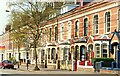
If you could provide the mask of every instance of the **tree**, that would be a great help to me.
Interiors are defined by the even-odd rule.
[[[56,12],[56,8],[60,7],[63,3],[57,3],[56,7],[54,3],[40,2],[35,1],[23,0],[23,2],[18,2],[10,3],[10,8],[11,6],[14,11],[15,12],[12,12],[11,18],[11,22],[12,32],[13,30],[17,32],[16,33],[21,35],[26,34],[30,36],[26,36],[32,38],[33,42],[34,49],[35,55],[35,66],[34,70],[39,70],[37,63],[37,53],[36,49],[38,46],[38,41],[41,36],[40,35],[41,33],[40,28],[44,26],[45,25],[46,25],[48,18],[49,20],[49,15],[50,13],[54,13]],[[50,12],[51,11],[53,12]]]
[[[23,46],[25,41],[24,40],[27,36],[24,34],[20,33],[19,34],[20,30],[13,30],[11,31],[10,32],[10,38],[13,42],[13,46],[14,44],[13,48],[14,48],[13,51],[16,47],[18,54],[18,67],[19,69],[20,61],[20,46],[21,48],[22,44]]]

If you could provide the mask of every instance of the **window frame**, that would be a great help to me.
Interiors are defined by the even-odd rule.
[[[108,55],[107,44],[105,43],[103,44],[102,45],[102,56],[103,58],[107,58],[108,56]],[[105,49],[107,52],[105,53],[104,54]],[[106,57],[103,56],[106,55]],[[107,47],[104,47],[105,46]]]
[[[109,11],[105,13],[105,33],[109,33],[111,29],[110,28],[111,22],[110,24],[111,19],[110,16],[111,18],[110,13]],[[109,30],[108,31],[108,29],[109,29]]]
[[[79,24],[80,24],[79,20],[76,20],[75,23],[75,37],[79,37]]]
[[[94,29],[94,34],[98,34],[99,33],[99,29],[98,20],[98,15],[94,15],[94,21],[93,19]],[[96,17],[97,17],[97,18],[96,19]]]
[[[56,26],[55,29],[55,41],[58,41],[58,26]]]
[[[100,44],[95,44],[95,48],[96,52],[95,50],[95,56],[96,58],[100,58],[100,48]],[[97,49],[98,47],[99,49]],[[98,51],[99,53],[97,53]]]
[[[85,18],[84,21],[84,36],[87,36],[88,34],[88,25],[89,23],[88,18]]]
[[[50,30],[49,34],[50,36],[49,37],[49,41],[51,41],[52,33],[52,28],[48,29]]]
[[[68,37],[67,35],[68,39],[71,39],[71,28],[72,22],[70,21],[67,23],[68,27]]]
[[[65,39],[63,38],[64,36],[64,24],[62,23],[60,27],[61,27],[61,32],[60,30],[61,36],[61,40]]]

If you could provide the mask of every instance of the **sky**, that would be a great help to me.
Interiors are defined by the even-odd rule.
[[[4,31],[4,29],[7,23],[8,23],[9,15],[10,13],[5,11],[8,9],[6,3],[8,0],[0,0],[0,36]]]

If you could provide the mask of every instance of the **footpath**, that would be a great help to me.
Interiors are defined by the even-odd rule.
[[[36,66],[32,65],[29,65],[27,70],[27,65],[25,64],[21,64],[23,65],[20,65],[19,69],[18,69],[18,65],[15,65],[15,69],[20,71],[34,71],[34,67]],[[46,68],[41,68],[38,66],[41,72],[42,71],[63,71],[59,69],[53,69],[55,70]]]
[[[18,65],[15,65],[15,68],[17,71],[25,73],[26,71],[26,73],[35,74],[106,74],[106,73],[103,73],[92,72],[78,71],[70,71],[66,70],[54,69],[42,68],[41,67],[39,71],[34,71],[34,67],[36,67],[34,65],[30,65],[29,64],[28,69],[27,71],[27,66],[24,64],[20,65],[20,67],[18,70]],[[111,73],[107,73],[107,74],[113,74]]]
[[[98,74],[94,72],[87,72],[73,71],[64,70],[56,69],[52,69],[44,68],[40,68],[40,70],[38,71],[34,71],[34,67],[36,66],[32,65],[29,65],[28,70],[27,71],[27,66],[24,64],[20,65],[20,67],[18,70],[18,65],[15,65],[15,70],[17,70],[17,71],[25,73],[26,71],[26,73],[35,74]]]

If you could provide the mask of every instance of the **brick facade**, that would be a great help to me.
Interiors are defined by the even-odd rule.
[[[119,6],[118,2],[100,2],[96,3],[91,3],[87,5],[80,7],[78,7],[66,13],[61,15],[54,19],[58,19],[58,22],[57,22],[53,20],[53,24],[52,22],[44,27],[47,28],[51,28],[52,30],[52,36],[50,37],[54,38],[50,41],[52,42],[47,41],[45,42],[49,42],[49,46],[44,48],[47,48],[43,50],[45,50],[48,51],[49,47],[50,49],[55,48],[56,52],[54,53],[60,52],[58,60],[60,60],[61,68],[64,64],[66,65],[76,59],[80,60],[80,65],[87,66],[92,66],[91,62],[91,58],[96,57],[111,57],[115,58],[115,53],[111,55],[108,54],[112,52],[109,51],[109,40],[110,40],[112,35],[111,32],[114,32],[115,29],[118,30],[118,14]],[[110,32],[106,32],[108,27],[105,27],[105,13],[108,12],[110,13],[110,30],[107,30]],[[98,32],[99,33],[95,34],[94,16],[97,15],[98,15]],[[54,36],[55,31],[54,27],[57,26],[58,28],[58,42],[55,41]],[[118,37],[113,36],[115,37],[112,39],[112,43],[114,43],[115,39],[118,43]],[[102,52],[101,50],[103,49],[102,46],[106,46],[108,48],[104,48],[106,49],[106,53]],[[87,19],[87,24],[86,28],[88,29],[86,32],[85,28],[85,19]],[[98,48],[99,53],[97,56],[96,52],[97,54],[96,48],[98,43],[99,50]],[[71,30],[69,29],[68,23],[71,22]],[[48,61],[48,65],[52,65],[54,63],[49,63]],[[87,60],[88,64],[85,65],[85,64]],[[56,66],[59,66],[56,61]],[[76,22],[76,21],[78,21],[78,26]],[[49,33],[47,35],[49,38]],[[52,59],[53,61],[57,59]],[[87,35],[84,34],[87,32]],[[54,46],[52,45],[53,43],[54,45]],[[46,55],[48,55],[47,52]],[[67,66],[64,67],[67,68]],[[118,49],[114,50],[115,51]],[[77,25],[77,29],[76,27]],[[70,30],[70,32],[68,31]],[[117,46],[116,44],[115,46]],[[67,50],[67,54],[66,52]],[[76,32],[78,33],[75,33]],[[69,38],[70,37],[72,38]]]
[[[48,21],[46,26],[45,26],[39,29],[41,29],[40,46],[41,47],[37,48],[38,54],[38,63],[44,66],[46,65],[48,68],[52,66],[56,67],[56,69],[61,69],[61,67],[65,69],[69,69],[70,68],[66,65],[71,65],[71,69],[73,70],[74,65],[81,66],[92,66],[92,64],[91,59],[95,57],[103,58],[104,57],[110,57],[115,59],[115,52],[119,49],[115,47],[118,47],[119,41],[118,37],[115,35],[112,40],[111,43],[113,46],[113,54],[109,49],[109,42],[112,36],[112,32],[114,32],[116,28],[117,32],[119,28],[119,19],[118,15],[119,9],[119,2],[98,2],[96,3],[90,3],[84,6],[80,6],[63,14],[61,14],[53,19]],[[30,50],[32,50],[30,59],[32,64],[34,64],[34,60],[33,49]],[[80,62],[76,64],[74,64],[74,62],[76,59]],[[96,18],[94,17],[97,16]]]

